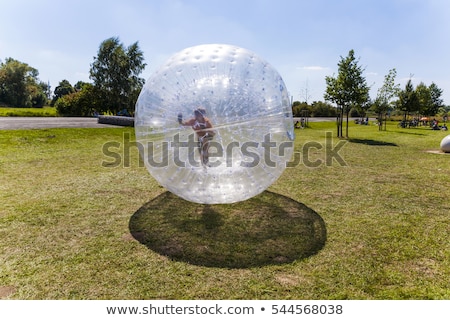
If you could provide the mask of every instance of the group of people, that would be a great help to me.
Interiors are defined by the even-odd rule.
[[[358,124],[365,125],[369,125],[369,119],[367,116],[364,120],[364,118],[359,119],[355,119],[355,123]]]
[[[301,129],[305,128],[305,119],[303,118],[301,118],[301,121],[296,121],[294,125],[296,127],[294,128]]]
[[[399,122],[398,126],[404,128],[412,127],[416,127],[420,125],[426,126],[429,125],[432,130],[444,130],[444,131],[448,130],[448,129],[445,122],[445,120],[443,126],[439,125],[439,121],[435,119],[431,121],[415,118],[411,120],[403,120]]]
[[[432,130],[442,130],[447,131],[448,129],[445,122],[444,123],[441,127],[436,119],[433,119],[432,123],[431,121],[431,126]]]

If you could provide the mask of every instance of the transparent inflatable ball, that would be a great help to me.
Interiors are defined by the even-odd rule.
[[[136,141],[142,158],[150,174],[167,190],[191,202],[208,204],[231,203],[246,200],[264,191],[281,176],[292,156],[294,133],[292,111],[286,86],[278,72],[267,62],[250,51],[236,46],[220,44],[210,44],[187,48],[175,54],[147,80],[136,103],[135,120]]]

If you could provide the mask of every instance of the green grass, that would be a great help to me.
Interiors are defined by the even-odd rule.
[[[34,108],[22,108],[4,107],[0,107],[0,117],[53,117],[57,116],[56,112],[56,108],[52,107]]]
[[[7,299],[409,299],[450,299],[450,216],[450,155],[429,153],[425,150],[438,150],[440,141],[447,133],[424,128],[398,129],[396,123],[388,124],[388,132],[379,132],[376,126],[350,125],[350,140],[340,148],[339,155],[346,165],[342,165],[326,153],[327,132],[335,132],[334,123],[310,123],[310,128],[297,131],[295,148],[303,162],[316,163],[315,168],[300,164],[286,170],[278,181],[262,194],[245,202],[228,205],[205,205],[191,204],[168,193],[139,165],[136,147],[131,149],[132,160],[129,167],[111,165],[111,158],[102,154],[102,146],[109,141],[122,141],[123,132],[133,134],[133,128],[20,130],[0,131],[0,292]],[[332,142],[335,147],[340,142],[334,138]]]

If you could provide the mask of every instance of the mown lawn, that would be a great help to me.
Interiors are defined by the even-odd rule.
[[[56,108],[52,107],[34,108],[22,108],[4,107],[0,106],[0,117],[53,117],[57,116]]]
[[[123,142],[123,133],[133,134],[133,128],[20,130],[0,131],[0,294],[7,299],[411,299],[450,299],[450,188],[450,154],[430,153],[426,150],[438,150],[440,140],[449,133],[424,128],[399,129],[391,122],[386,132],[379,132],[376,126],[350,125],[350,141],[329,140],[335,133],[334,123],[310,123],[310,128],[296,131],[297,165],[287,169],[269,191],[245,202],[228,205],[201,205],[189,203],[170,194],[155,181],[139,163],[136,147],[124,145],[131,152],[129,165],[114,166],[114,159],[102,153],[102,146],[109,141]]]

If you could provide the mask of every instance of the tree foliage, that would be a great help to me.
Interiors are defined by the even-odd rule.
[[[431,98],[431,108],[425,112],[428,112],[424,115],[434,115],[439,112],[439,111],[443,106],[444,108],[444,102],[442,98],[441,98],[443,91],[442,89],[441,89],[433,82],[428,88],[430,92]]]
[[[38,70],[32,67],[27,64],[11,58],[7,58],[4,63],[0,63],[0,101],[8,105],[16,107],[43,107],[47,100],[46,92],[48,85],[38,80]]]
[[[336,108],[330,104],[325,102],[319,101],[313,101],[311,105],[305,102],[294,101],[292,107],[294,117],[301,117],[305,115],[305,113],[312,117],[335,117],[337,113],[336,112]]]
[[[398,97],[397,104],[397,108],[403,112],[404,116],[404,122],[407,118],[407,115],[413,112],[418,112],[420,104],[416,90],[415,90],[411,79],[409,79],[405,86],[405,88],[399,92]]]
[[[73,86],[71,85],[69,81],[64,79],[65,80],[60,81],[58,86],[55,88],[54,93],[54,94],[51,105],[53,106],[58,99],[64,97],[62,96],[68,95],[75,92],[75,90]]]
[[[384,81],[382,86],[378,89],[376,98],[372,106],[373,111],[377,113],[378,115],[379,129],[382,130],[383,116],[386,116],[386,114],[393,106],[393,100],[398,94],[400,89],[400,85],[395,83],[395,79],[397,74],[395,67],[394,69],[389,70],[388,75],[385,75]]]
[[[411,79],[410,78],[403,89],[398,91],[398,99],[396,102],[396,108],[403,113],[404,122],[409,114],[416,114],[426,116],[433,116],[439,113],[444,106],[442,98],[441,98],[443,91],[434,82],[430,86],[424,85],[426,83],[420,82],[415,89]]]
[[[78,91],[74,91],[63,95],[55,102],[55,106],[59,115],[64,116],[92,116],[97,107],[96,90],[92,84],[88,83],[84,83]]]
[[[139,48],[138,41],[126,48],[117,38],[113,37],[102,42],[90,70],[90,77],[93,81],[96,92],[100,95],[96,98],[101,100],[102,104],[101,111],[111,112],[115,114],[122,109],[127,109],[132,112],[134,108],[137,97],[144,83],[144,79],[140,78],[139,76],[146,66],[144,62],[143,52]]]
[[[338,64],[338,73],[337,77],[327,76],[325,80],[327,85],[324,96],[325,100],[335,103],[338,107],[339,113],[337,137],[342,137],[343,118],[345,113],[347,120],[346,133],[346,137],[348,137],[348,116],[352,107],[359,107],[366,103],[369,99],[369,88],[363,75],[364,69],[358,65],[358,61],[354,55],[354,50],[350,50],[346,58],[341,57],[341,59]]]
[[[424,115],[429,115],[430,111],[433,109],[431,96],[431,92],[428,87],[422,82],[420,82],[416,87],[415,91],[417,98],[417,110],[411,110],[413,111],[417,111],[419,114]],[[433,116],[437,111],[433,113]]]

